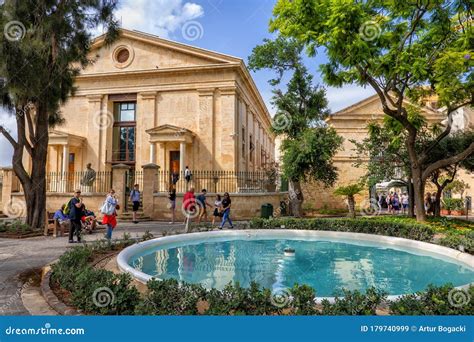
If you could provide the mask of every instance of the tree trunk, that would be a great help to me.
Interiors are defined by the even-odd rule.
[[[34,134],[30,135],[31,153],[27,156],[31,156],[32,166],[30,175],[25,169],[23,165],[23,152],[24,146],[29,143],[26,140],[25,122],[24,115],[17,115],[18,139],[18,144],[14,150],[13,159],[13,169],[18,177],[23,188],[27,213],[26,222],[32,229],[40,229],[44,228],[46,217],[45,218],[46,210],[46,171],[47,153],[49,137],[48,130],[48,114],[46,108],[40,105],[37,109],[36,120],[36,124],[34,128],[28,128],[33,130]]]
[[[408,137],[406,142],[406,146],[410,161],[411,169],[411,176],[413,181],[414,195],[414,204],[415,208],[416,220],[420,222],[425,222],[427,219],[424,204],[425,181],[423,178],[423,173],[422,166],[419,162],[416,149],[415,147],[416,143],[416,131],[412,130],[408,130]]]
[[[304,199],[303,194],[301,189],[301,185],[299,181],[295,181],[289,180],[289,199],[291,211],[292,215],[296,217],[302,217],[302,206]]]
[[[437,217],[441,217],[441,198],[443,190],[443,187],[439,187],[438,185],[437,190],[434,206],[434,216]]]
[[[415,217],[414,204],[415,203],[414,196],[414,188],[412,179],[410,178],[408,181],[408,193],[409,199],[408,214],[407,212],[408,217],[414,218]]]
[[[354,218],[356,217],[355,208],[355,199],[353,195],[349,195],[348,197],[348,201],[349,217]]]
[[[424,201],[425,183],[422,178],[421,174],[421,170],[415,168],[413,171],[413,176],[414,198],[415,212],[417,221],[421,222],[425,222],[427,220],[426,213],[424,205]]]

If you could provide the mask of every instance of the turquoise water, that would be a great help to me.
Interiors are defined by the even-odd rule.
[[[290,287],[295,283],[311,285],[316,291],[317,296],[332,296],[344,288],[351,290],[364,290],[372,286],[383,290],[392,295],[410,293],[425,289],[428,284],[443,284],[450,282],[456,286],[474,282],[474,271],[461,265],[429,256],[417,255],[404,251],[381,247],[365,246],[342,242],[289,240],[233,240],[220,242],[207,242],[163,249],[157,248],[145,251],[130,260],[130,265],[145,273],[161,279],[173,278],[190,283],[201,283],[204,287],[221,289],[229,282],[238,282],[247,288],[252,280],[264,287],[272,289]],[[284,250],[287,246],[297,250],[294,257],[284,256]]]

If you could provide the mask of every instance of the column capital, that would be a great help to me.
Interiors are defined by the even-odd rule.
[[[157,98],[158,92],[156,91],[149,91],[145,92],[140,92],[139,95],[143,100],[153,100]]]
[[[198,88],[197,91],[200,97],[201,96],[213,96],[216,90],[216,88]]]
[[[87,95],[86,98],[88,99],[89,103],[101,102],[104,96],[105,95],[100,94],[96,94],[94,95]]]

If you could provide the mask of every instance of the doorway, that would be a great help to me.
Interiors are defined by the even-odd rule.
[[[170,161],[170,168],[169,168],[171,173],[179,173],[180,171],[180,151],[170,151],[169,159]]]

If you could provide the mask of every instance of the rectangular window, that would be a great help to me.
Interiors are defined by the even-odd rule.
[[[113,139],[113,151],[112,155],[113,161],[120,162],[128,162],[133,163],[135,160],[135,141],[136,119],[136,102],[114,102],[114,116]]]
[[[134,102],[118,102],[114,103],[114,116],[115,122],[135,122],[136,118],[135,116],[136,112],[136,103]]]

